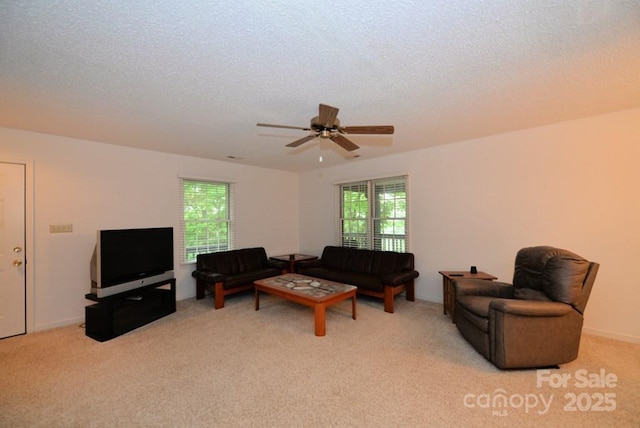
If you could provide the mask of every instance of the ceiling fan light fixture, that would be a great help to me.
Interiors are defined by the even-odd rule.
[[[330,138],[331,136],[331,131],[327,129],[323,129],[320,133],[320,137],[323,138]]]

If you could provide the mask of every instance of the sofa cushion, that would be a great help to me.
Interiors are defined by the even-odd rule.
[[[238,273],[231,276],[228,276],[226,281],[223,286],[225,290],[231,289],[250,284],[257,280],[270,277],[281,275],[283,271],[273,268],[269,268],[267,269],[262,269]]]
[[[335,269],[345,271],[376,275],[382,275],[414,270],[414,255],[411,253],[402,253],[387,251],[371,250],[332,246],[326,246],[321,257],[324,266],[330,269]]]
[[[243,272],[259,270],[265,267],[264,263],[268,260],[265,249],[261,247],[256,248],[252,248],[240,250],[242,254],[238,259],[239,264],[239,268],[238,272]]]
[[[315,277],[356,286],[363,289],[379,292],[383,292],[384,286],[381,277],[369,274],[335,269],[328,269],[324,267],[312,267],[304,270],[304,275]]]
[[[250,289],[256,280],[281,275],[289,266],[288,262],[279,260],[271,260],[267,258],[266,252],[263,247],[249,248],[197,255],[196,262],[196,269],[191,273],[196,280],[196,299],[204,299],[206,289],[212,289],[214,294],[215,309],[224,308],[224,297],[228,295]]]
[[[198,255],[197,270],[204,271],[209,271],[227,275],[232,275],[248,271],[258,270],[264,267],[268,259],[264,248],[261,247],[249,248],[212,253]]]
[[[372,266],[373,259],[372,254],[369,250],[353,249],[348,249],[345,253],[346,264],[345,269],[349,270],[356,273],[363,273],[368,274],[372,272]]]
[[[321,258],[307,263],[299,263],[298,266],[302,274],[325,279],[357,286],[360,290],[367,290],[378,293],[383,293],[385,286],[397,287],[412,282],[419,274],[414,269],[414,255],[410,253],[401,253],[386,251],[370,250],[331,246],[325,246]]]
[[[232,255],[231,252],[222,252],[218,254],[213,254],[208,257],[202,257],[206,260],[203,262],[205,267],[215,272],[227,275],[236,273],[239,270],[235,255],[238,251],[234,251]]]
[[[413,254],[409,253],[383,252],[381,251],[375,253],[372,258],[373,262],[372,261],[371,273],[378,275],[400,272],[404,270],[413,270]]]
[[[219,282],[224,283],[224,289],[227,290],[249,284],[256,280],[282,274],[282,270],[288,266],[287,262],[270,261],[267,257],[264,247],[257,247],[255,248],[247,248],[222,252],[202,254],[197,256],[197,269],[191,275],[197,279],[205,282],[210,285]]]
[[[349,250],[351,249],[332,246],[326,246],[323,251],[321,258],[324,266],[331,269],[341,270],[345,270],[347,265]]]
[[[410,253],[400,253],[388,251],[358,249],[345,247],[331,246],[325,246],[321,257],[317,260],[303,261],[297,264],[298,270],[301,274],[356,286],[359,293],[365,294],[384,299],[385,312],[393,313],[393,299],[398,293],[406,292],[407,300],[411,301],[415,300],[415,290],[414,279],[420,275],[414,268],[414,255]]]

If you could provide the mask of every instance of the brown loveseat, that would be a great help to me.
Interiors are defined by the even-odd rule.
[[[414,280],[420,275],[414,268],[414,255],[410,253],[357,249],[344,247],[326,246],[320,258],[315,260],[302,261],[297,264],[299,273],[306,275],[357,286],[357,293],[373,296],[384,299],[384,311],[394,313],[394,296],[405,291],[407,300],[415,301]]]
[[[252,289],[254,281],[265,278],[285,274],[289,266],[287,262],[268,259],[265,249],[261,247],[257,247],[203,254],[197,256],[196,270],[191,273],[196,280],[196,299],[204,298],[206,288],[214,292],[214,309],[224,308],[224,296]]]
[[[460,333],[477,351],[500,369],[527,368],[554,366],[572,361],[577,358],[583,322],[583,315],[599,266],[569,251],[547,246],[540,246],[521,249],[516,256],[513,284],[470,279],[454,281],[456,296],[455,323]]]

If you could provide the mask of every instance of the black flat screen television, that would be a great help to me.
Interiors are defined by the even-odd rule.
[[[104,297],[131,290],[151,284],[173,278],[174,260],[173,231],[172,227],[102,230],[97,231],[96,245],[92,257],[90,266],[91,282],[91,293],[99,297]]]

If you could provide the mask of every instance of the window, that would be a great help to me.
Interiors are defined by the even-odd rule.
[[[395,177],[340,184],[336,186],[338,214],[338,230],[337,244],[348,247],[402,252],[406,252],[409,248],[407,196],[407,176]]]
[[[182,178],[182,205],[183,209],[180,242],[180,256],[183,263],[195,262],[197,254],[230,250],[233,249],[234,234],[233,209],[233,185],[229,183],[208,181]]]

